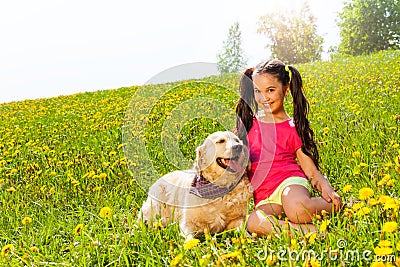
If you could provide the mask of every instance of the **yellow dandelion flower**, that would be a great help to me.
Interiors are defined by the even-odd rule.
[[[3,255],[3,257],[9,253],[13,250],[14,250],[14,245],[12,244],[8,244],[6,245],[2,248],[1,255],[2,257]]]
[[[397,241],[396,248],[399,252],[400,250],[400,240],[398,243]]]
[[[397,209],[398,207],[398,203],[397,205],[396,200],[391,198],[391,199],[386,200],[385,204],[383,208],[384,210],[393,209]]]
[[[395,266],[400,267],[400,257],[398,257],[400,256],[396,257],[396,259],[394,263],[395,263]]]
[[[11,188],[6,189],[6,191],[12,193],[16,191],[17,190],[13,187],[9,187]]]
[[[48,194],[49,192],[49,195],[51,195],[55,192],[55,188],[53,187],[49,190]]]
[[[344,186],[342,190],[344,192],[342,193],[347,193],[351,191],[352,189],[352,185],[347,185],[345,186]]]
[[[198,245],[200,241],[199,239],[192,239],[188,241],[184,244],[184,248],[185,250],[189,250]]]
[[[314,243],[317,236],[317,233],[313,232],[307,232],[309,233],[305,234],[305,238],[308,239],[308,243],[311,244],[313,244]]]
[[[204,258],[200,258],[199,261],[199,265],[201,266],[205,265],[206,260]]]
[[[322,218],[322,216],[318,214],[315,214],[314,216],[316,220],[321,220]]]
[[[324,127],[323,129],[323,133],[326,134],[328,133],[330,129],[328,128],[330,127]]]
[[[331,214],[327,211],[323,209],[321,212],[322,217],[323,216],[327,216]]]
[[[383,186],[383,185],[387,184],[387,183],[390,179],[390,175],[386,174],[378,183],[379,186]]]
[[[237,258],[240,254],[240,250],[236,251],[230,253],[228,253],[224,255],[223,254],[223,258],[227,259],[229,258],[234,259],[232,258]]]
[[[101,179],[107,178],[107,174],[105,173],[101,173],[99,176],[100,180]]]
[[[297,248],[298,246],[297,240],[295,239],[291,239],[291,244],[290,249],[293,250]]]
[[[368,215],[370,213],[371,209],[368,207],[362,207],[361,209],[357,211],[357,215],[360,216]]]
[[[354,153],[353,151],[353,156],[356,157],[360,157],[361,155],[360,151],[355,151]]]
[[[30,246],[30,250],[33,252],[37,252],[40,250],[35,246],[31,247]]]
[[[386,185],[392,187],[394,186],[394,181],[395,180],[391,179],[387,181]]]
[[[275,263],[278,261],[278,257],[276,255],[272,255],[272,254],[268,256],[266,260],[266,262],[268,266],[272,266],[276,264]]]
[[[82,231],[84,227],[84,226],[83,224],[79,224],[75,227],[74,232],[74,234],[78,236],[81,235]]]
[[[23,225],[27,225],[31,223],[33,221],[32,218],[28,217],[24,217],[26,218],[23,218],[21,222],[22,222]]]
[[[379,198],[379,202],[383,204],[387,204],[385,203],[387,202],[392,199],[391,198],[391,197],[385,195],[381,195]]]
[[[388,168],[389,168],[393,166],[393,163],[392,162],[388,162],[383,165]]]
[[[343,213],[344,217],[353,217],[351,216],[355,213],[354,212],[353,210],[349,208],[345,208],[344,212]]]
[[[372,206],[378,205],[380,203],[379,200],[380,199],[376,199],[372,198],[373,199],[369,199],[368,202],[369,205]]]
[[[373,263],[372,261],[371,267],[386,267],[385,263],[384,263],[380,261],[374,261]]]
[[[113,211],[110,209],[112,208],[110,208],[106,206],[106,207],[101,208],[100,213],[99,212],[100,217],[105,218],[111,219],[112,215],[113,215]]]
[[[397,230],[398,226],[399,225],[395,222],[394,221],[390,222],[387,222],[383,225],[382,230],[385,232],[391,233]]]
[[[307,259],[303,262],[302,266],[305,267],[320,267],[321,265],[321,264],[318,259],[317,259],[313,257],[314,258],[308,259]]]
[[[159,222],[155,222],[154,221],[153,226],[154,229],[163,228],[164,226],[162,222],[158,221]]]
[[[392,245],[391,241],[387,240],[381,240],[378,244],[379,247],[391,247]]]
[[[374,251],[377,256],[380,256],[389,255],[393,253],[393,249],[389,247],[376,247],[375,249],[374,247]]]
[[[182,253],[178,254],[171,262],[171,266],[176,266],[182,261],[183,257]]]
[[[321,267],[321,265],[318,259],[312,258],[311,257],[310,263],[311,267]]]
[[[330,224],[330,220],[323,220],[321,224],[319,230],[321,231],[319,232],[323,232],[326,231],[329,224]]]
[[[365,200],[370,198],[370,197],[374,195],[374,191],[370,188],[361,188],[359,191],[359,197],[361,200]]]
[[[358,210],[364,206],[364,203],[362,202],[357,202],[359,203],[355,203],[352,207],[353,211],[357,211]]]

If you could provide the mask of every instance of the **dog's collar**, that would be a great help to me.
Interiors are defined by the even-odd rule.
[[[220,186],[216,184],[209,181],[201,175],[196,174],[191,185],[189,192],[201,198],[211,199],[215,199],[216,198],[221,197],[233,190],[240,181],[242,177],[241,176],[232,184],[228,187]]]

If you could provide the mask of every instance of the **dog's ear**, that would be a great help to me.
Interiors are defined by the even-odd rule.
[[[206,152],[205,149],[206,149],[205,145],[202,145],[196,148],[196,158],[194,166],[196,171],[199,173],[206,168],[207,163],[205,158],[204,157]]]

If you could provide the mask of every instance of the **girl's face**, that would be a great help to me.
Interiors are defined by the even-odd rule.
[[[284,99],[289,91],[289,86],[284,87],[281,82],[279,82],[277,78],[270,74],[267,73],[263,74],[255,74],[252,76],[254,88],[254,93],[255,99],[258,104],[266,113],[270,113],[273,115],[277,115],[284,111]]]

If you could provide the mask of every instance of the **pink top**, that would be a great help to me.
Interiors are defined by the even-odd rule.
[[[265,123],[254,118],[252,127],[248,133],[248,140],[250,153],[251,169],[249,174],[254,190],[255,206],[260,201],[265,199],[271,195],[281,182],[290,177],[297,176],[307,178],[296,160],[296,150],[302,147],[302,142],[296,131],[293,119],[288,120],[280,123]]]

